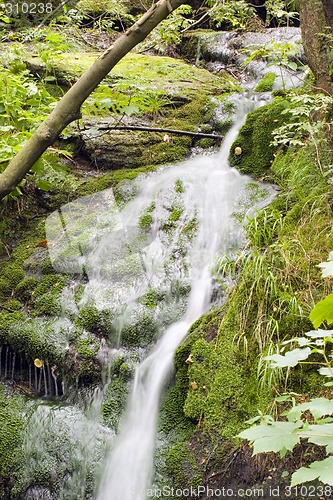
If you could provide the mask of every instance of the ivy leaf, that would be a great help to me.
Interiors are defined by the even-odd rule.
[[[318,302],[312,310],[309,317],[315,328],[317,328],[326,320],[327,323],[330,324],[333,322],[333,294],[330,294],[321,301]],[[333,266],[333,261],[332,264]]]
[[[289,421],[295,421],[299,419],[304,412],[310,411],[313,416],[316,420],[324,416],[333,414],[333,398],[332,400],[325,398],[315,398],[308,402],[303,403],[293,407],[286,413]]]
[[[317,478],[325,484],[332,485],[333,487],[333,476],[332,472],[333,468],[333,455],[321,461],[316,461],[312,463],[309,467],[302,467],[295,472],[292,476],[291,485],[292,487],[296,485],[301,484],[308,481],[311,481]]]
[[[298,348],[288,352],[284,355],[276,354],[264,357],[263,359],[268,360],[273,362],[269,365],[274,368],[279,367],[279,368],[286,367],[292,367],[296,366],[299,362],[308,358],[311,353],[311,348],[307,347],[303,349]]]
[[[277,421],[270,424],[263,423],[252,427],[240,433],[238,437],[249,440],[253,445],[253,455],[264,452],[280,452],[281,459],[288,451],[293,449],[295,445],[300,442],[300,437],[294,432],[304,424],[300,421],[296,422],[281,422]]]

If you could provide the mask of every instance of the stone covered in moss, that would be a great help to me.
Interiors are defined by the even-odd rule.
[[[24,414],[26,410],[26,404],[25,400],[22,396],[6,394],[4,386],[0,383],[0,427],[1,431],[0,448],[0,498],[3,499],[11,498],[10,488],[14,477],[19,473],[18,466],[22,452],[21,447],[21,433],[24,422]]]
[[[260,82],[256,85],[255,90],[257,92],[268,92],[273,90],[274,83],[276,78],[276,74],[273,72],[267,72],[263,77]]]
[[[280,97],[276,97],[272,103],[261,107],[250,113],[247,117],[246,121],[237,138],[231,146],[230,155],[230,166],[237,168],[242,174],[249,174],[257,178],[267,173],[274,160],[274,153],[276,149],[272,144],[272,131],[283,124],[285,120],[284,115],[282,115],[283,110],[288,106],[288,101]]]
[[[196,461],[195,455],[194,454],[186,443],[179,443],[172,447],[167,458],[167,465],[171,473],[173,482],[176,488],[184,489],[189,487],[190,484],[194,488],[203,484],[201,473]]]

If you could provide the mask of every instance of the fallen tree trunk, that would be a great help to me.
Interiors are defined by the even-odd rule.
[[[135,126],[127,125],[121,126],[104,125],[96,127],[99,130],[135,130],[153,132],[160,132],[168,134],[187,135],[192,137],[205,138],[210,138],[210,139],[222,141],[224,137],[219,135],[213,134],[204,133],[187,131],[174,129],[153,127],[143,126]],[[88,128],[84,130],[89,130]]]
[[[48,147],[52,145],[66,126],[73,121],[81,117],[80,110],[82,104],[111,70],[132,48],[145,39],[148,34],[170,13],[184,3],[190,3],[192,0],[158,0],[144,15],[109,47],[104,52],[67,92],[53,110],[11,161],[0,177],[0,200],[12,191],[24,178],[34,164]]]

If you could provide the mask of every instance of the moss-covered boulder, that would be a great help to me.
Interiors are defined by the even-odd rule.
[[[272,145],[272,132],[284,123],[285,118],[282,113],[288,106],[288,102],[286,98],[278,97],[271,103],[261,107],[250,113],[247,117],[246,121],[237,138],[231,146],[230,155],[230,165],[238,169],[241,173],[251,175],[257,178],[263,176],[270,168],[274,160],[274,154],[277,148]]]

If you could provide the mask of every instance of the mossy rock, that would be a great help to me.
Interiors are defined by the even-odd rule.
[[[187,443],[179,443],[172,447],[168,455],[166,463],[171,475],[175,488],[185,489],[190,485],[194,488],[204,483],[198,466],[195,455],[190,449]]]
[[[127,347],[144,347],[150,344],[155,338],[158,331],[158,325],[153,313],[153,311],[142,307],[135,312],[131,313],[131,317],[121,329],[121,343]]]
[[[9,486],[16,474],[19,474],[18,466],[22,451],[21,448],[21,433],[25,420],[24,415],[26,411],[26,400],[23,396],[6,394],[4,385],[0,384],[0,496],[1,494],[1,483],[5,483],[7,487],[5,490],[8,496],[2,498],[11,498],[9,491]]]
[[[255,88],[255,92],[269,92],[273,90],[274,83],[276,78],[276,74],[273,72],[267,72],[263,77],[261,81],[257,84]]]
[[[38,280],[34,278],[30,277],[27,277],[22,280],[16,287],[15,292],[15,296],[19,299],[26,301],[27,301],[31,298],[32,294],[34,291],[38,284]]]
[[[116,377],[110,383],[106,392],[104,402],[102,408],[102,414],[104,419],[111,428],[117,430],[119,422],[121,416],[126,403],[127,398],[129,390],[129,385],[127,381],[122,377]],[[123,362],[121,366],[125,365]],[[118,369],[121,370],[121,367]]]
[[[257,109],[249,114],[244,125],[241,129],[239,135],[232,145],[230,151],[230,165],[234,167],[244,174],[248,174],[254,177],[258,178],[264,175],[270,168],[274,160],[274,155],[276,148],[271,144],[272,140],[272,132],[278,127],[284,124],[285,118],[282,113],[288,105],[288,100],[281,98],[275,98],[273,102]]]
[[[77,327],[81,328],[97,335],[101,335],[107,337],[111,335],[112,331],[112,316],[109,310],[99,310],[96,306],[87,304],[81,308],[77,317],[76,322]]]

